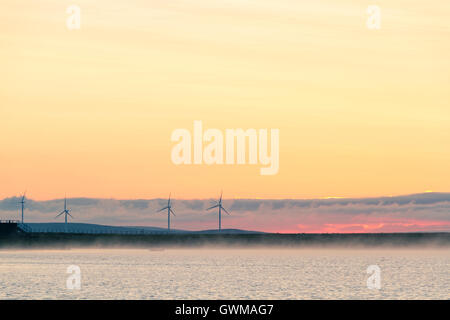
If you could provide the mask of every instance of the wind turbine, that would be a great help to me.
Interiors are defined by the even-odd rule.
[[[222,205],[222,196],[223,192],[222,191],[219,199],[220,200],[215,202],[217,203],[206,210],[209,210],[218,207],[219,217],[219,233],[221,230],[221,212],[222,210],[229,214],[229,213]]]
[[[67,201],[65,196],[64,203],[64,210],[55,217],[56,218],[63,214],[65,214],[65,222],[66,226],[68,222],[67,216],[69,216],[73,218],[73,216],[71,216],[69,212],[70,212],[70,209],[67,209]]]
[[[21,201],[18,203],[21,204],[21,222],[23,225],[24,221],[24,210],[25,198],[26,192],[24,192],[22,196]]]
[[[168,221],[168,232],[170,232],[170,216],[172,213],[175,217],[175,214],[173,210],[172,209],[171,200],[170,196],[172,195],[170,193],[169,196],[168,202],[166,207],[162,208],[156,212],[160,212],[166,209],[167,209]]]

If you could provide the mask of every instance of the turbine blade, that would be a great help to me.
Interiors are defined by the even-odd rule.
[[[161,210],[159,210],[155,212],[160,212],[164,210],[169,208],[167,205],[166,207],[159,209]]]
[[[217,204],[211,207],[206,209],[207,210],[209,210],[215,208],[219,206],[219,204]]]
[[[222,205],[221,208],[223,210],[228,214],[230,214]]]
[[[174,216],[176,216],[173,210],[171,208],[170,211]]]
[[[66,212],[64,211],[62,211],[62,212],[58,214],[55,218],[59,217],[60,216],[64,213]]]
[[[72,219],[73,217],[68,211],[67,213]]]

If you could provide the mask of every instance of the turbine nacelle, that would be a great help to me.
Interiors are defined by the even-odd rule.
[[[218,201],[213,201],[214,205],[206,209],[207,210],[213,209],[214,208],[218,208],[219,222],[219,231],[221,231],[221,212],[222,210],[229,215],[229,213],[222,205],[222,196],[223,192],[222,191],[220,197]]]
[[[175,216],[176,216],[173,210],[172,211],[171,198],[171,194],[169,194],[168,203],[167,201],[167,206],[164,207],[157,211],[157,213],[162,211],[167,210],[168,220],[168,230],[170,233],[170,216],[171,214]]]
[[[69,209],[67,209],[67,200],[65,197],[64,202],[64,210],[58,214],[55,218],[55,219],[64,214],[65,216],[65,222],[66,224],[68,220],[68,216],[70,216],[73,220],[73,216],[70,213],[71,210]]]
[[[26,201],[25,202],[26,196],[26,192],[24,192],[20,199],[21,200],[17,203],[24,205]]]
[[[25,191],[22,196],[20,202],[19,200],[19,204],[21,204],[21,222],[24,223],[24,207],[25,203],[26,191]]]

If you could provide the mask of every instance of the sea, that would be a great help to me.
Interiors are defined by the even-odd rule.
[[[144,299],[149,300],[162,299],[359,299],[450,299],[450,250],[446,248],[333,249],[329,248],[222,248],[196,248],[134,249],[136,248],[45,250],[0,250],[0,299]]]

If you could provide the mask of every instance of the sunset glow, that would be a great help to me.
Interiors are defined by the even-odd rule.
[[[331,1],[293,1],[289,0],[239,1],[144,1],[132,0],[119,2],[76,0],[82,9],[81,30],[67,30],[66,25],[68,3],[57,0],[32,1],[2,0],[0,15],[0,104],[1,134],[0,199],[19,195],[25,190],[33,200],[60,199],[65,196],[112,199],[144,199],[165,198],[171,191],[176,199],[207,199],[215,197],[224,189],[224,199],[334,199],[405,195],[431,190],[448,193],[450,177],[450,41],[443,41],[449,32],[450,5],[448,0],[437,0],[424,9],[423,1],[378,1],[383,8],[383,22],[380,31],[366,28],[367,4],[357,0]],[[172,148],[171,133],[180,128],[192,129],[195,120],[223,132],[228,129],[279,129],[279,170],[273,175],[260,175],[260,164],[223,164],[175,165],[171,159]],[[419,230],[430,223],[448,227],[448,222],[394,221],[382,219],[378,221],[348,221],[318,226],[288,227],[299,232],[374,232],[378,230]]]

